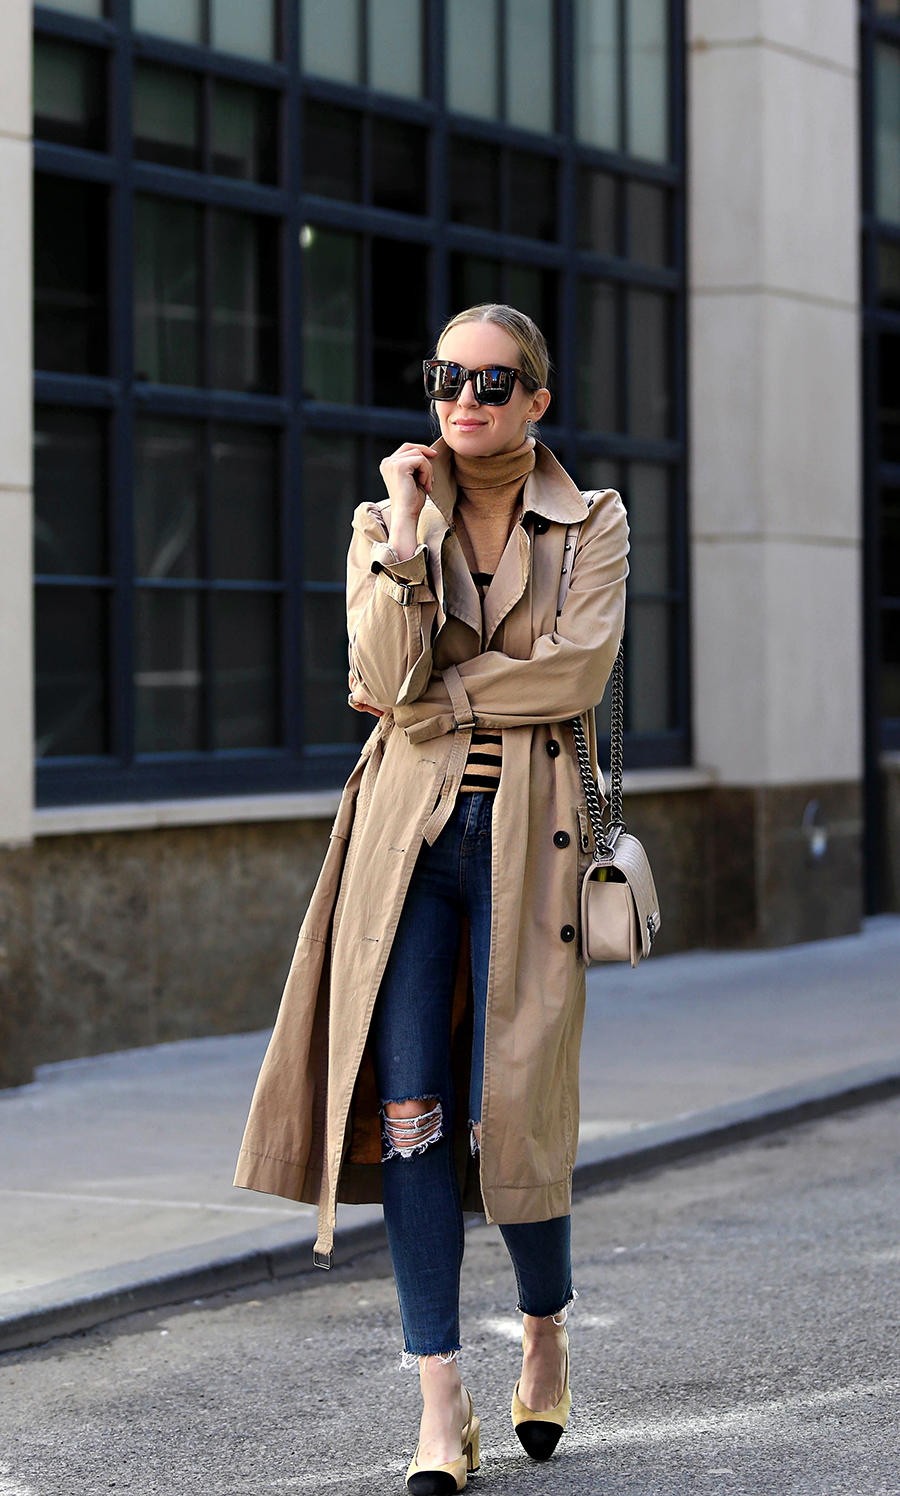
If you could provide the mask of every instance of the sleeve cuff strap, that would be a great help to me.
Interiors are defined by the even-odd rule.
[[[425,585],[427,578],[426,562],[427,558],[427,546],[420,544],[413,556],[401,562],[391,547],[384,543],[375,543],[372,548],[371,561],[371,569],[374,573],[387,572],[393,581],[411,586]]]

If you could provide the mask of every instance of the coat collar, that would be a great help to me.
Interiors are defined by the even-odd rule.
[[[535,445],[535,467],[525,482],[523,500],[524,512],[536,514],[546,519],[567,525],[581,521],[587,517],[588,508],[575,484],[546,446],[539,441]],[[457,486],[453,468],[453,453],[442,437],[433,444],[437,454],[433,462],[434,481],[431,499],[449,522],[456,502]]]

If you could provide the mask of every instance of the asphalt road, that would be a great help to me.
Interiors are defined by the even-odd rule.
[[[652,1496],[773,1493],[798,1496],[898,1496],[900,1484],[900,1101],[841,1116],[579,1199],[573,1219],[579,1297],[571,1322],[573,1409],[569,1429],[549,1466],[532,1466],[512,1435],[508,1411],[520,1333],[511,1270],[496,1229],[471,1230],[464,1272],[464,1373],[482,1417],[482,1471],[475,1492]],[[399,1372],[396,1298],[384,1253],[331,1273],[120,1320],[105,1330],[0,1357],[0,1496],[88,1496],[113,1491],[148,1496],[264,1496],[268,1493],[400,1493],[417,1423],[416,1378]]]

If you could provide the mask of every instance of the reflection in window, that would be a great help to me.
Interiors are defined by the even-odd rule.
[[[619,253],[618,213],[618,199],[619,193],[617,179],[609,173],[583,168],[578,172],[577,221],[577,243],[579,248],[601,254],[613,256]]]
[[[629,468],[627,489],[624,496],[630,525],[629,596],[666,593],[670,587],[670,571],[669,477],[667,469],[655,464],[632,463]]]
[[[38,36],[34,42],[33,87],[34,134],[36,138],[73,147],[102,151],[106,144],[106,108],[105,57],[100,51],[54,42]]]
[[[197,751],[202,745],[201,595],[196,591],[141,589],[135,595],[135,663],[134,682],[136,751],[143,754]]]
[[[255,749],[276,746],[279,738],[278,684],[279,676],[278,623],[279,604],[277,596],[263,592],[237,592],[217,591],[213,596],[212,647],[213,668],[212,683],[213,746],[219,750]]]
[[[370,87],[394,95],[417,98],[423,94],[423,57],[422,0],[367,0],[367,35],[368,83]]]
[[[638,181],[629,181],[627,188],[627,196],[629,255],[633,259],[645,264],[663,267],[669,263],[668,194],[664,188]]]
[[[107,574],[107,497],[106,416],[97,412],[54,407],[36,406],[34,420],[34,569],[37,574],[98,577]]]
[[[372,242],[372,401],[377,406],[422,409],[424,405],[421,364],[429,337],[427,317],[427,252],[422,246],[375,238]]]
[[[881,333],[878,338],[879,360],[879,391],[880,457],[882,462],[900,462],[900,335]]]
[[[157,580],[167,578],[197,578],[200,574],[200,514],[204,463],[202,428],[195,423],[158,419],[139,419],[135,424],[134,530],[135,570],[138,577]]]
[[[98,755],[108,752],[108,593],[99,589],[84,587],[40,586],[35,589],[35,696],[36,756],[40,758]]]
[[[881,591],[884,596],[900,603],[900,488],[883,488],[881,503],[881,553],[882,575]]]
[[[557,348],[557,322],[558,278],[555,272],[531,266],[513,265],[508,268],[508,295],[509,303],[524,312],[535,321],[543,333],[551,350]]]
[[[550,241],[557,238],[557,162],[552,158],[525,152],[511,151],[509,158],[509,233]]]
[[[662,163],[669,158],[668,15],[668,0],[629,0],[627,9],[626,42],[627,149],[633,156]]]
[[[354,84],[362,82],[359,0],[304,0],[301,9],[302,24],[301,39],[301,67],[308,73],[341,82]]]
[[[896,311],[900,310],[900,244],[881,240],[878,245],[878,292],[880,305],[886,309]]]
[[[277,99],[272,92],[216,78],[214,85],[210,133],[211,170],[218,175],[274,185],[277,181]]]
[[[499,111],[498,75],[498,0],[445,0],[445,44],[447,75],[447,105],[451,110],[483,118],[497,118]]]
[[[304,528],[303,563],[304,578],[307,582],[330,583],[343,587],[346,575],[346,559],[351,537],[352,515],[358,502],[359,442],[354,436],[308,432],[304,441],[303,519]]]
[[[501,300],[501,268],[500,261],[485,257],[463,254],[452,254],[450,263],[451,301],[454,313],[468,307]]]
[[[875,209],[877,217],[889,223],[900,224],[900,47],[877,41],[875,49],[874,90],[875,129],[874,135]]]
[[[427,210],[427,130],[418,126],[377,116],[372,122],[372,206],[423,216]]]
[[[104,0],[41,0],[50,9],[89,18],[102,18],[104,11]]]
[[[210,513],[210,559],[212,574],[216,579],[272,581],[279,575],[278,544],[278,495],[279,489],[278,446],[275,434],[263,428],[232,425],[215,427],[212,438]]]
[[[202,164],[200,144],[200,115],[201,93],[199,77],[192,73],[141,64],[135,67],[133,82],[133,147],[135,156],[140,159],[190,170],[199,170]]]
[[[672,612],[670,605],[660,602],[632,601],[630,605],[626,647],[627,682],[626,697],[629,730],[638,733],[664,732],[673,725],[674,671]]]
[[[277,386],[277,332],[276,328],[277,262],[275,228],[269,221],[219,210],[212,214],[212,311],[210,384],[218,388],[251,392],[273,392]]]
[[[348,691],[347,625],[345,599],[342,590],[322,592],[307,590],[304,595],[303,664],[304,739],[307,744],[354,744],[365,740],[377,721],[373,716],[356,712],[347,703]]]
[[[304,275],[304,396],[309,399],[353,404],[358,396],[358,324],[359,240],[354,236],[306,224],[301,233]]]
[[[34,356],[36,369],[71,374],[106,374],[108,366],[107,333],[107,191],[104,187],[66,177],[55,177],[37,173],[34,182]]]
[[[272,61],[275,57],[275,0],[214,0],[210,0],[210,42],[213,47],[224,52],[264,62]]]
[[[617,372],[616,299],[613,287],[597,280],[584,280],[579,285],[578,419],[580,425],[589,429],[614,431],[618,429],[616,389]]]
[[[461,136],[451,137],[449,153],[449,215],[454,222],[491,230],[500,229],[500,151],[495,145]]]
[[[666,438],[669,434],[670,400],[668,313],[668,298],[655,292],[632,289],[628,292],[629,342],[629,392],[630,430],[633,435],[645,438]]]
[[[555,129],[555,102],[553,85],[555,57],[554,18],[552,0],[507,0],[505,34],[506,120],[510,124],[537,132],[550,133]]]
[[[132,0],[132,23],[135,29],[182,42],[198,44],[205,40],[203,25],[203,0]]]
[[[882,716],[889,718],[900,718],[900,609],[884,608],[882,612],[882,668],[881,672],[882,708]]]
[[[134,216],[135,378],[153,382],[192,386],[200,384],[200,288],[199,267],[201,210],[193,205],[176,201],[139,196],[135,198]]]
[[[361,161],[362,117],[360,112],[309,99],[305,102],[303,140],[304,192],[347,201],[359,201],[361,197]]]
[[[575,128],[576,139],[586,144],[611,150],[620,148],[619,52],[621,43],[619,29],[619,0],[574,0]]]

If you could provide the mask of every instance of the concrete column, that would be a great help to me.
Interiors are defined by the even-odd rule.
[[[31,5],[28,0],[4,0],[0,52],[0,1086],[31,1079],[31,1034],[35,1021],[32,919],[33,712],[32,704],[32,288]]]
[[[688,22],[692,617],[695,760],[714,769],[723,788],[718,832],[720,937],[768,942],[836,933],[856,924],[860,912],[859,789],[862,773],[861,528],[857,6],[848,0],[691,0]],[[813,799],[830,843],[819,858],[810,828]]]

